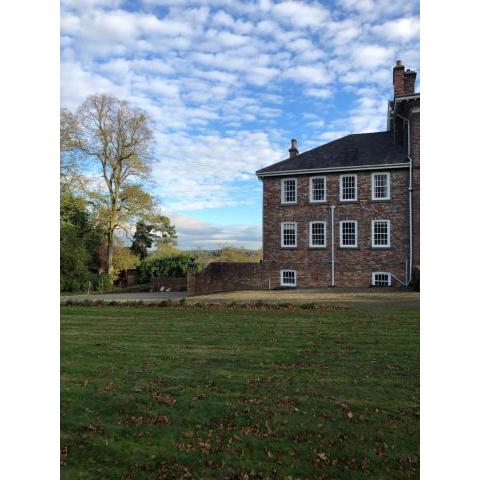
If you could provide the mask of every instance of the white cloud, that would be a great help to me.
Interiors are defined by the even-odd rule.
[[[298,83],[315,84],[319,84],[321,85],[331,83],[334,78],[333,74],[326,68],[324,64],[318,63],[313,65],[300,65],[290,68],[284,73],[284,77],[292,80]]]
[[[167,212],[176,228],[178,235],[180,247],[186,249],[193,249],[199,247],[210,249],[215,249],[226,245],[253,249],[257,249],[261,247],[261,225],[238,224],[222,225],[216,225],[196,218],[192,216],[179,214],[174,212]]]
[[[324,21],[329,17],[329,12],[326,8],[319,4],[309,4],[298,1],[285,1],[274,5],[271,9],[273,15],[281,21],[290,24],[301,27],[310,27],[319,28]]]
[[[407,42],[411,40],[418,39],[420,28],[419,19],[416,17],[410,17],[408,18],[402,18],[390,21],[383,24],[372,27],[372,31],[378,35],[393,41],[398,41]]]
[[[393,62],[392,61],[394,49],[374,44],[369,44],[367,45],[358,45],[353,48],[351,57],[354,65],[358,67],[369,68],[388,65]]]
[[[311,96],[316,98],[325,99],[331,97],[333,93],[331,89],[327,88],[309,88],[304,91],[305,95]]]
[[[83,102],[88,95],[107,92],[122,98],[128,97],[128,88],[124,85],[119,85],[96,73],[85,70],[80,64],[74,63],[63,63],[61,67],[61,86],[62,102],[63,106],[74,110],[79,104]]]
[[[384,129],[386,102],[391,89],[391,68],[396,58],[401,58],[407,67],[415,69],[419,66],[417,2],[410,0],[338,0],[334,5],[306,0],[269,1],[213,0],[142,0],[140,8],[125,8],[126,2],[111,0],[63,0],[62,6],[62,105],[75,109],[89,94],[107,92],[128,100],[150,113],[155,123],[157,161],[154,170],[164,206],[177,211],[233,206],[260,201],[261,194],[252,172],[285,157],[296,119],[291,109],[295,102],[301,105],[302,130],[298,135],[304,145],[309,148],[349,133]],[[350,94],[351,108],[332,101],[346,93]]]

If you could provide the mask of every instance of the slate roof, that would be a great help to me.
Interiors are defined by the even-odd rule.
[[[266,176],[270,173],[295,171],[328,169],[332,171],[339,169],[370,166],[391,165],[407,162],[407,156],[403,147],[394,144],[392,132],[380,132],[349,135],[269,166],[257,171],[256,175]]]

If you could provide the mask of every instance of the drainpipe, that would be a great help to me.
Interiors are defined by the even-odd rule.
[[[397,113],[396,115],[402,119],[407,122],[407,157],[409,161],[409,189],[408,187],[409,195],[409,273],[407,281],[407,285],[409,285],[412,279],[413,259],[413,205],[412,197],[413,193],[412,181],[413,171],[413,161],[411,157],[410,144],[410,120],[402,116]]]
[[[334,287],[335,285],[335,249],[334,251],[335,243],[335,238],[334,227],[335,215],[334,217],[335,211],[335,206],[331,206],[331,261],[331,286]]]

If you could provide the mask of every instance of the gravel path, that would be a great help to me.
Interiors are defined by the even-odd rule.
[[[64,303],[68,301],[81,301],[85,300],[98,301],[140,301],[152,303],[155,303],[167,300],[177,301],[185,297],[186,292],[140,292],[138,293],[114,293],[106,294],[86,295],[64,296],[61,297],[61,303]]]

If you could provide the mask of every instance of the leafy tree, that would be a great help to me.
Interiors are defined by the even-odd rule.
[[[151,256],[142,261],[137,268],[139,272],[139,279],[140,283],[148,283],[152,277],[173,277],[182,278],[186,277],[191,261],[191,256],[187,254],[183,254],[175,256],[162,258]],[[201,268],[201,265],[195,261],[194,264],[198,272]]]
[[[158,243],[161,245],[169,245],[173,246],[177,245],[177,237],[176,230],[175,226],[170,223],[170,219],[166,216],[160,216],[158,224],[156,227],[159,237]]]
[[[93,166],[98,168],[102,181],[96,188],[88,190],[88,199],[96,209],[98,221],[104,226],[106,238],[107,252],[103,269],[110,274],[114,273],[113,261],[115,232],[133,220],[144,219],[154,223],[160,221],[160,216],[157,212],[153,197],[142,187],[142,181],[146,181],[150,170],[152,136],[149,117],[145,113],[123,101],[109,95],[90,95],[74,114],[64,109],[61,115],[61,147],[64,158],[73,159],[81,158],[83,162],[88,162]]]
[[[182,251],[174,246],[169,244],[163,243],[159,243],[156,250],[152,253],[153,256],[157,258],[163,258],[177,256],[183,253],[182,252]]]
[[[93,271],[98,270],[99,258],[99,248],[104,238],[104,233],[92,220],[91,215],[88,211],[85,200],[65,191],[61,193],[60,204],[60,260],[61,288],[68,291],[84,289]]]
[[[135,267],[140,263],[140,259],[136,255],[131,252],[130,248],[123,246],[114,246],[113,264],[114,270],[114,275],[117,276],[122,270],[131,269]]]
[[[148,254],[148,249],[150,248],[158,241],[159,237],[155,232],[155,225],[148,225],[143,221],[139,221],[136,225],[136,229],[130,249],[132,253],[138,256],[142,260],[146,258]]]

